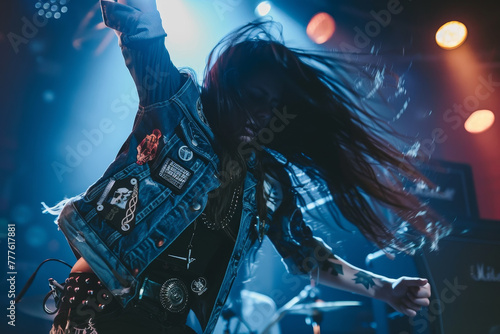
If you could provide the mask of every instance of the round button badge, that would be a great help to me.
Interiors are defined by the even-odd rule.
[[[179,148],[178,154],[180,159],[184,161],[190,161],[193,157],[193,153],[188,147],[184,145]]]
[[[199,295],[203,294],[207,289],[207,281],[204,277],[200,277],[192,281],[191,286],[191,290],[195,293]]]

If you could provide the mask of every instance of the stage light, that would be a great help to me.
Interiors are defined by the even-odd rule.
[[[35,3],[35,7],[38,11],[38,15],[44,17],[48,19],[53,18],[57,19],[61,18],[62,14],[66,13],[68,10],[67,4],[68,0],[46,0],[44,1],[40,0]]]
[[[331,38],[334,33],[335,29],[335,22],[332,16],[325,12],[321,12],[312,17],[307,27],[306,32],[311,40],[318,44],[323,44]]]
[[[268,1],[263,1],[256,7],[255,11],[258,16],[263,16],[267,15],[270,11],[272,6],[271,7],[271,3]]]
[[[435,39],[438,45],[442,48],[447,50],[451,50],[457,48],[464,43],[467,36],[467,30],[466,26],[462,23],[457,21],[450,21],[440,27],[436,33]]]
[[[480,133],[485,131],[491,127],[495,121],[495,117],[493,112],[489,110],[479,110],[472,113],[466,121],[464,126],[467,131],[471,133]]]

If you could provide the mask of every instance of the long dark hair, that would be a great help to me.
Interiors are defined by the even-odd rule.
[[[242,180],[246,172],[246,160],[238,138],[245,121],[250,115],[245,111],[246,93],[243,85],[246,78],[257,71],[275,71],[282,74],[286,90],[283,107],[286,113],[293,115],[293,120],[282,129],[273,133],[272,141],[265,142],[266,147],[278,152],[286,159],[287,163],[273,165],[285,169],[294,180],[294,165],[302,170],[313,180],[321,179],[326,185],[333,198],[331,210],[336,208],[370,240],[381,248],[389,247],[410,253],[429,241],[433,249],[438,239],[449,232],[449,228],[437,215],[404,189],[403,180],[429,183],[410,162],[405,154],[391,143],[388,137],[401,139],[386,123],[355,87],[349,73],[371,80],[375,79],[373,73],[359,65],[346,60],[345,55],[328,52],[309,52],[299,49],[291,49],[284,45],[279,24],[268,21],[255,21],[244,26],[225,37],[210,53],[202,87],[202,100],[206,116],[217,140],[222,172],[231,161],[238,161],[240,168],[227,183],[231,185]],[[216,219],[222,217],[234,185],[220,188],[207,209]],[[374,205],[389,208],[394,218],[392,224],[378,214]],[[259,214],[265,217],[265,207],[260,186],[257,193]],[[265,170],[261,165],[257,165],[255,174],[261,181]],[[295,188],[302,186],[294,181]]]

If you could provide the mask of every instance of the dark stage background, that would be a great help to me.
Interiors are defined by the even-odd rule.
[[[498,229],[500,218],[500,125],[498,121],[488,130],[479,134],[467,133],[462,125],[472,108],[490,109],[498,116],[500,76],[500,53],[497,36],[500,2],[491,1],[375,0],[335,1],[321,0],[299,1],[276,0],[272,2],[271,15],[284,26],[284,38],[293,46],[355,52],[345,60],[374,60],[395,73],[405,82],[402,94],[394,101],[395,109],[384,112],[392,127],[419,142],[426,155],[445,164],[444,171],[438,171],[436,182],[442,182],[444,199],[428,198],[456,226],[454,234],[443,242],[438,252],[410,257],[397,257],[393,262],[381,257],[366,264],[365,257],[377,250],[343,221],[348,230],[316,231],[333,247],[335,252],[355,265],[388,275],[422,275],[432,279],[435,299],[431,307],[412,322],[368,299],[326,288],[321,288],[321,298],[326,301],[359,300],[363,306],[325,313],[322,333],[414,333],[493,334],[500,321],[500,250]],[[10,277],[15,276],[15,294],[19,291],[39,263],[46,258],[59,258],[72,263],[75,259],[51,216],[41,214],[41,202],[52,204],[83,191],[101,175],[129,133],[137,106],[137,93],[122,60],[115,34],[103,27],[97,1],[77,0],[20,0],[3,2],[0,12],[0,250],[2,254],[0,293],[0,332],[5,333],[48,333],[50,318],[41,312],[41,301],[48,290],[47,278],[52,277],[62,281],[69,271],[61,264],[49,263],[40,271],[24,301],[16,306],[16,327],[8,326]],[[166,43],[175,65],[192,67],[201,77],[208,52],[223,35],[238,26],[256,18],[254,10],[259,1],[227,0],[157,0],[168,35]],[[309,282],[303,278],[287,276],[278,256],[267,241],[262,247],[257,268],[245,288],[270,296],[280,308]],[[433,39],[438,27],[450,20],[459,20],[467,25],[470,34],[463,46],[451,51],[440,49]],[[317,12],[327,12],[335,19],[336,32],[326,43],[317,46],[305,34],[307,23]],[[286,316],[280,323],[281,333],[313,333],[302,316]],[[401,10],[381,26],[373,15],[395,5]],[[15,259],[8,259],[9,227],[15,242]],[[38,15],[47,2],[52,15],[49,20]],[[361,41],[359,31],[364,31],[379,26]],[[15,268],[9,269],[8,260],[15,261]],[[314,210],[324,214],[319,203]]]

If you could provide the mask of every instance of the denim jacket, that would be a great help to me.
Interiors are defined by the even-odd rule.
[[[217,175],[218,158],[213,149],[214,137],[204,117],[197,85],[191,78],[184,76],[185,81],[179,90],[167,100],[139,108],[132,131],[115,159],[100,178],[82,194],[71,199],[64,207],[58,219],[58,224],[74,251],[85,258],[94,272],[121,303],[126,306],[137,294],[140,276],[147,266],[167,248],[203,211],[208,199],[208,193],[220,185]],[[282,257],[289,272],[299,274],[306,273],[312,269],[311,260],[324,261],[332,252],[321,240],[313,237],[311,231],[303,221],[300,211],[293,202],[277,210],[267,234]],[[250,232],[256,219],[256,178],[249,172],[244,183],[243,206],[237,239],[209,321],[205,330],[206,334],[212,332],[240,265],[254,242]],[[158,13],[148,14],[147,21],[136,9],[112,2],[102,2],[105,24],[119,31],[121,45],[163,34]]]

